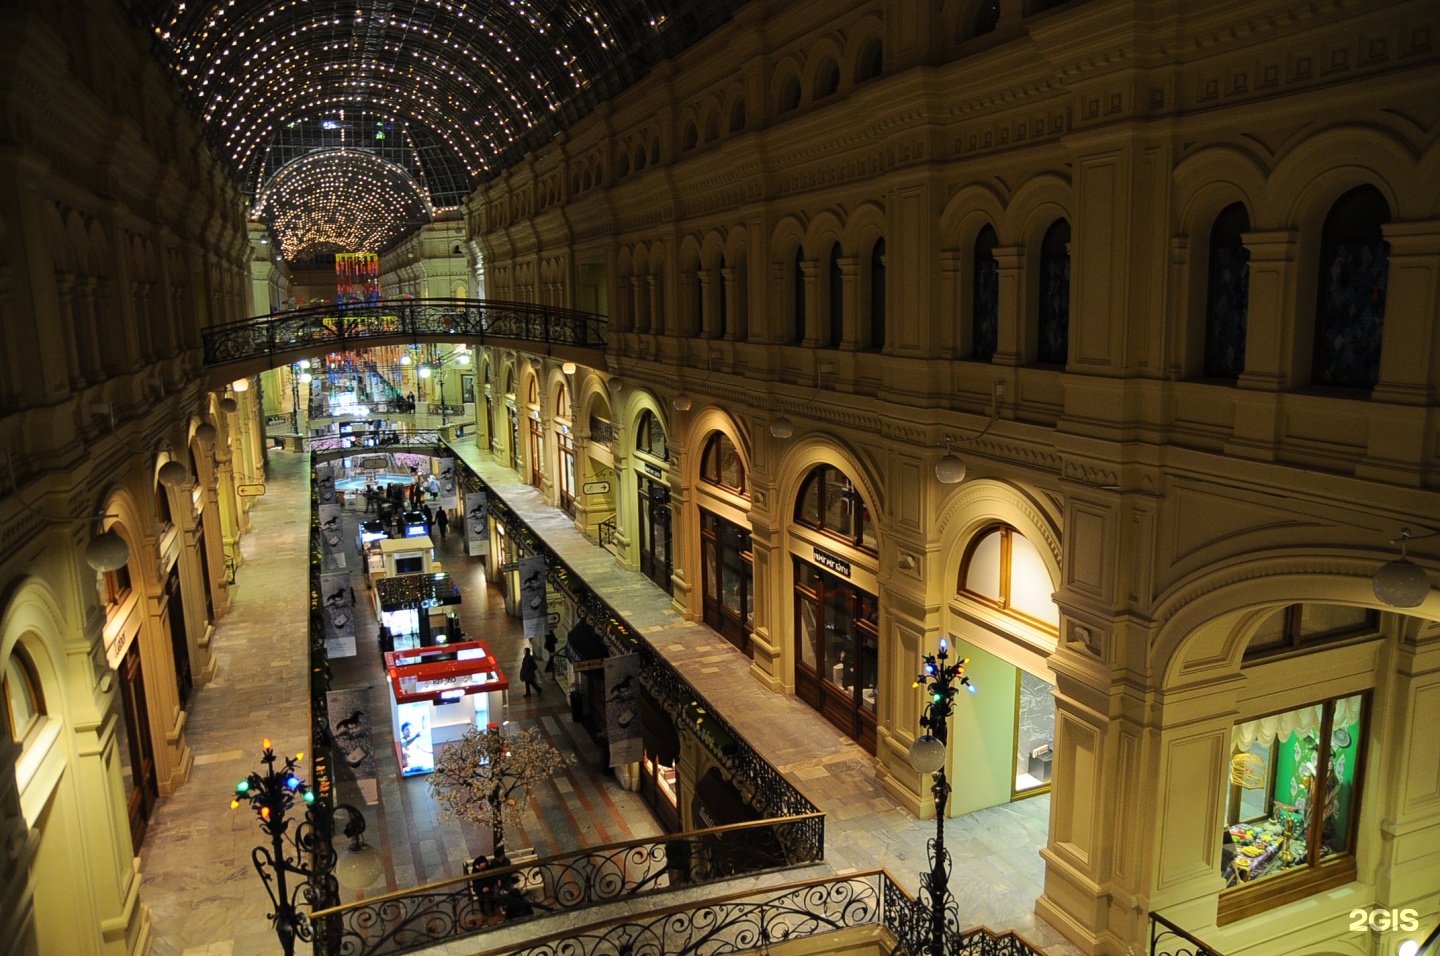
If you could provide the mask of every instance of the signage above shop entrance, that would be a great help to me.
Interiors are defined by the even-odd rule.
[[[851,577],[851,566],[849,562],[834,556],[817,547],[813,549],[815,563],[832,571],[846,578]]]

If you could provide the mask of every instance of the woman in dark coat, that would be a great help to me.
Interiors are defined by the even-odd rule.
[[[531,687],[538,694],[543,694],[543,689],[538,680],[538,665],[532,650],[526,647],[520,670],[520,677],[526,688],[525,697],[529,699]]]

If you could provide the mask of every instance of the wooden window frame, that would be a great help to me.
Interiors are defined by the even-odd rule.
[[[1368,740],[1372,715],[1373,690],[1367,689],[1357,693],[1362,697],[1360,715],[1361,738],[1357,752],[1345,850],[1322,860],[1319,856],[1320,837],[1324,826],[1324,812],[1313,814],[1306,835],[1307,862],[1305,866],[1251,883],[1222,890],[1219,895],[1216,923],[1223,926],[1352,882],[1357,878],[1356,849],[1369,753]],[[1324,707],[1316,765],[1328,767],[1335,706],[1338,700],[1357,695],[1348,693],[1286,709],[1277,713],[1318,705]],[[1317,789],[1317,802],[1323,809],[1325,792]]]
[[[998,523],[987,526],[972,537],[963,556],[957,580],[957,594],[1050,634],[1058,634],[1058,627],[1013,607],[1010,602],[1011,592],[1011,566],[1012,536],[1026,537],[1008,524]],[[980,544],[993,533],[998,531],[1002,534],[1000,557],[1000,600],[967,589],[965,585],[974,555]]]

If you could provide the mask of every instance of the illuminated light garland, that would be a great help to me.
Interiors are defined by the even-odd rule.
[[[277,170],[265,187],[251,215],[268,223],[286,259],[296,261],[332,253],[371,249],[382,250],[434,217],[426,192],[403,167],[364,151],[332,149],[309,153]]]

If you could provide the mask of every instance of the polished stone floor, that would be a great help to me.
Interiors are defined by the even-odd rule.
[[[243,956],[277,951],[265,916],[270,906],[248,854],[261,835],[252,814],[227,809],[234,783],[257,764],[260,738],[268,733],[285,751],[306,748],[305,632],[307,500],[300,457],[273,453],[269,490],[252,511],[253,530],[242,542],[246,562],[239,572],[232,609],[215,629],[218,678],[195,695],[186,734],[196,758],[191,780],[159,805],[142,853],[143,901],[153,909],[157,956]],[[934,824],[916,820],[876,783],[874,759],[799,700],[765,691],[748,675],[748,660],[718,635],[673,613],[668,595],[575,531],[570,519],[462,439],[456,450],[586,581],[644,634],[755,748],[827,813],[825,869],[842,873],[884,866],[904,885],[917,886]],[[955,858],[952,886],[968,924],[1018,930],[1051,954],[1074,953],[1057,932],[1032,914],[1044,877],[1038,849],[1045,844],[1050,800],[1043,796],[948,820],[945,836]],[[373,841],[385,849],[385,879],[372,893],[458,875],[460,862],[488,848],[488,836],[439,817],[422,780],[398,778],[372,624],[362,618],[358,658],[336,663],[335,686],[371,688],[379,782],[379,805],[365,807]],[[590,738],[571,721],[559,693],[527,700],[516,691],[510,698],[511,719],[536,722],[567,755],[567,768],[531,805],[539,809],[512,845],[532,845],[539,854],[657,832],[647,807],[601,774]],[[518,665],[521,644],[514,621],[505,617],[477,562],[462,557],[460,535],[451,534],[441,553],[466,594],[461,617],[467,631],[483,635],[503,663]],[[362,805],[360,793],[341,790],[340,799]]]

